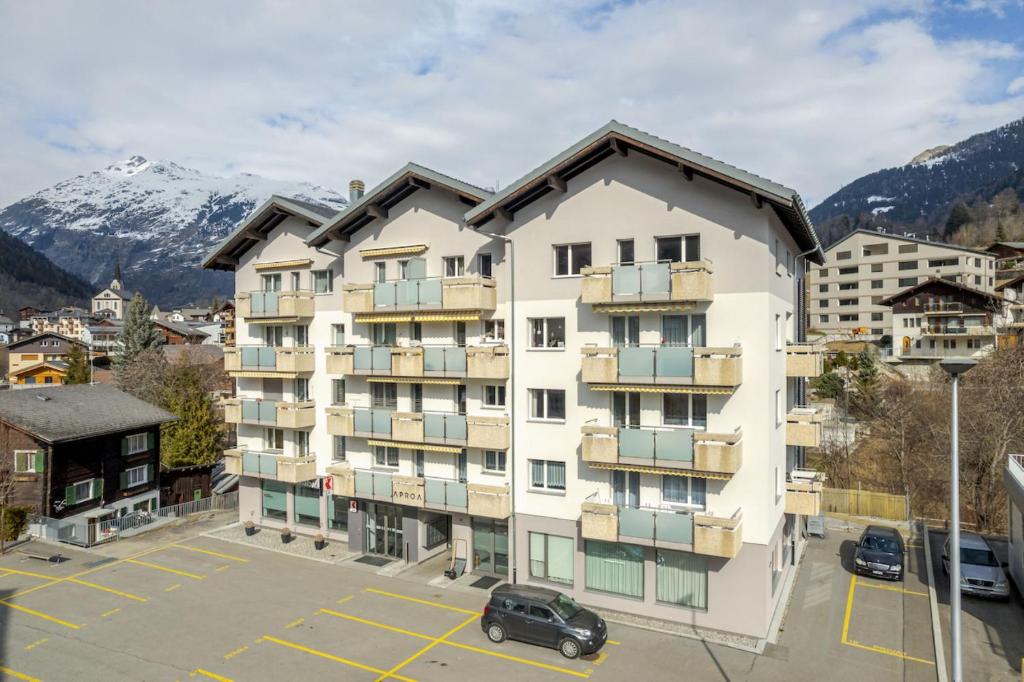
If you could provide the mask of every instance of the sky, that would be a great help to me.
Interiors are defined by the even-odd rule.
[[[1024,117],[1024,0],[956,0],[728,1],[400,0],[367,3],[263,0],[104,2],[0,0],[0,207],[52,184],[138,154],[222,175],[246,172],[286,180],[310,181],[345,192],[350,178],[362,178],[370,188],[410,160],[481,186],[505,186],[612,118],[795,188],[811,206],[864,173],[906,163],[919,152]]]

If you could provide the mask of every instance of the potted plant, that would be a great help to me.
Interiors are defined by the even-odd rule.
[[[322,550],[326,545],[326,540],[323,535],[318,533],[318,534],[314,536],[314,545],[316,550]]]
[[[280,530],[281,536],[281,540],[284,545],[290,542],[292,538],[291,532],[288,527],[285,527]]]
[[[244,524],[244,528],[246,536],[253,536],[256,532],[256,528],[255,523],[251,520],[247,520]]]

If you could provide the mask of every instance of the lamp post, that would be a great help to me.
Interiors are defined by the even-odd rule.
[[[958,402],[959,378],[978,363],[972,358],[954,358],[943,359],[939,364],[952,378],[951,419],[951,481],[950,504],[951,521],[950,540],[950,584],[952,671],[952,682],[962,682],[961,594],[960,589],[961,576],[959,495]]]

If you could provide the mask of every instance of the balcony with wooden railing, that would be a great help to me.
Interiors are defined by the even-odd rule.
[[[293,378],[315,371],[315,350],[311,347],[277,347],[254,345],[247,345],[224,349],[225,372],[234,377]]]
[[[504,450],[509,448],[509,418],[503,417],[468,415],[453,412],[400,412],[386,408],[334,406],[327,408],[328,422],[328,432],[333,435],[361,437],[396,442],[402,444],[417,444]]]
[[[642,262],[582,268],[581,302],[597,306],[616,305],[639,305],[649,303],[708,301],[713,300],[712,266],[709,260],[689,262]]]
[[[805,343],[791,343],[786,345],[786,377],[801,377],[812,378],[820,376],[824,369],[824,349],[822,345]]]
[[[419,378],[457,378],[506,380],[509,376],[508,346],[502,345],[460,346],[450,345],[384,346],[350,345],[326,348],[328,373],[361,376],[389,376]]]
[[[275,323],[313,317],[315,313],[315,296],[313,291],[257,291],[238,293],[235,298],[236,316],[250,323]]]
[[[789,472],[785,486],[785,513],[809,516],[815,516],[821,513],[822,494],[825,479],[824,474],[814,470],[802,469],[795,469]]]
[[[680,469],[729,474],[737,473],[742,463],[742,436],[739,430],[731,434],[715,434],[700,430],[685,428],[655,427],[609,427],[586,425],[581,428],[583,461],[600,466],[605,465],[633,465],[669,469]]]
[[[797,406],[792,408],[786,417],[786,444],[791,446],[812,447],[819,447],[822,439],[822,416],[817,408],[802,406]]]
[[[269,400],[232,398],[224,400],[224,422],[231,424],[243,424],[295,429],[310,428],[315,425],[315,403],[311,401],[289,402]]]
[[[720,348],[673,345],[634,345],[619,347],[583,346],[582,351],[582,379],[586,384],[608,386],[607,390],[615,390],[614,385],[630,386],[635,385],[654,388],[675,386],[738,387],[742,380],[742,347],[738,345]]]
[[[493,311],[496,307],[496,287],[494,278],[478,276],[461,276],[463,277],[406,279],[395,281],[345,284],[343,288],[343,311],[353,314],[398,313],[417,313],[443,311]]]
[[[243,448],[224,450],[225,473],[274,480],[287,483],[299,483],[317,478],[315,456],[311,454],[303,456],[287,456],[279,452],[269,452],[253,451]]]

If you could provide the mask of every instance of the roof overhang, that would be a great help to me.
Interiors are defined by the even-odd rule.
[[[929,286],[938,284],[973,295],[993,301],[997,302],[1002,300],[998,296],[954,282],[940,278],[931,277],[925,281],[905,289],[881,300],[878,305],[890,306],[900,301],[911,297],[915,295],[922,289]]]
[[[230,234],[208,253],[202,264],[203,269],[234,271],[241,257],[256,244],[267,240],[269,233],[288,217],[302,218],[312,227],[319,227],[328,219],[284,197],[273,196],[251,214]]]
[[[306,243],[316,248],[322,247],[332,240],[348,241],[353,233],[378,219],[387,219],[391,209],[418,190],[440,187],[453,193],[468,207],[476,206],[492,193],[416,164],[410,163],[370,190],[348,208],[312,234]]]
[[[566,191],[566,182],[606,159],[616,156],[626,157],[632,153],[642,154],[672,166],[680,175],[681,181],[691,181],[696,175],[728,187],[746,195],[757,209],[767,204],[777,215],[789,231],[803,254],[818,264],[824,263],[824,253],[801,198],[795,191],[740,169],[620,123],[612,121],[466,213],[466,224],[477,228],[498,216],[510,221],[518,211],[549,193]]]

